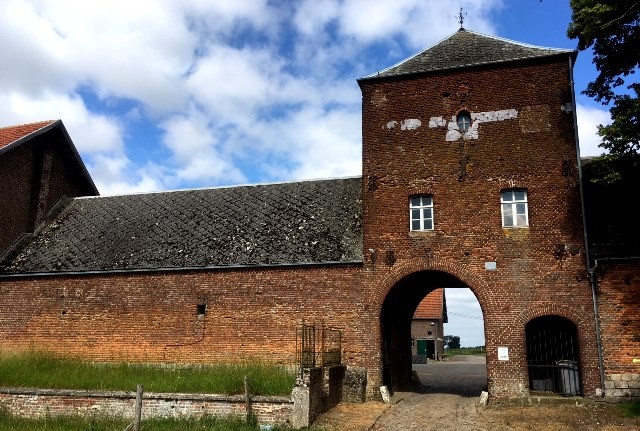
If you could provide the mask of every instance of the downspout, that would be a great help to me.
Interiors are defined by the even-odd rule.
[[[605,396],[603,356],[601,337],[600,319],[597,298],[597,286],[596,271],[598,263],[596,259],[592,268],[591,265],[591,259],[589,249],[589,243],[588,239],[586,217],[584,193],[578,133],[577,116],[577,110],[574,85],[573,64],[573,59],[569,55],[569,70],[571,94],[573,110],[574,133],[576,149],[578,170],[578,176],[580,191],[581,207],[583,222],[583,232],[585,247],[585,257],[592,298],[597,346],[599,375],[600,381],[601,396]]]

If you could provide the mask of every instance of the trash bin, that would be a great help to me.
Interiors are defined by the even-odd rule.
[[[580,387],[577,362],[572,360],[561,360],[556,362],[556,366],[558,366],[560,373],[560,388],[563,395],[568,396],[576,395],[580,394]]]

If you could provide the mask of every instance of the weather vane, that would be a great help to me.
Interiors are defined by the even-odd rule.
[[[458,16],[458,20],[461,29],[463,28],[464,16],[468,15],[467,14],[465,11],[463,14],[463,9],[461,6],[460,9]]]

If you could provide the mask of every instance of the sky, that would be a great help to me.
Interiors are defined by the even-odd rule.
[[[1,0],[0,5],[0,100],[0,127],[37,121],[61,119],[102,195],[361,175],[361,95],[356,79],[386,68],[458,31],[457,13],[463,7],[465,29],[540,46],[574,49],[578,41],[567,39],[566,32],[571,16],[568,0],[462,0],[455,2],[436,0],[79,0]],[[600,155],[595,125],[610,121],[607,109],[580,93],[596,75],[589,52],[581,52],[574,68],[581,155]]]

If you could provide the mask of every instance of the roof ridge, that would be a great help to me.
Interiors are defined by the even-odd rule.
[[[500,41],[510,43],[521,46],[529,48],[548,50],[562,52],[571,52],[575,51],[574,49],[549,47],[530,44],[499,36],[486,34],[465,29],[460,30],[473,34],[494,39]]]
[[[42,127],[45,127],[60,120],[41,120],[43,121],[38,121],[25,123],[15,124],[8,126],[4,126],[0,127],[0,130],[7,129],[17,128],[22,127],[42,124]]]

